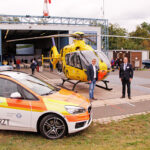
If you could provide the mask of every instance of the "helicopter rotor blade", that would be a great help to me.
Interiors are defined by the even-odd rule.
[[[99,35],[95,34],[86,34],[82,37],[84,38],[93,37],[97,37]]]
[[[90,35],[92,34],[87,35],[89,34],[84,35],[86,34],[81,35],[77,34],[56,34],[58,35],[54,35],[42,36],[36,37],[22,38],[18,39],[8,40],[5,42],[9,42],[24,41],[29,40],[42,39],[51,38],[54,37],[52,38],[62,37],[66,37],[81,38],[92,37],[96,35]]]
[[[85,38],[89,40],[90,40],[89,37],[95,37],[99,36],[104,37],[111,37],[122,38],[137,39],[150,40],[150,38],[139,37],[129,36],[114,35],[107,35],[103,34],[99,35],[93,34],[76,34],[72,33],[74,34],[62,34],[52,35],[44,36],[34,37],[24,38],[16,39],[8,40],[5,42],[10,42],[23,41],[27,40],[42,39],[50,38],[54,37],[52,38],[62,37],[66,37],[81,38]],[[90,41],[93,42],[95,41]]]
[[[8,40],[5,42],[10,42],[23,41],[28,40],[41,39],[51,38],[54,37],[54,38],[61,37],[69,37],[73,35],[65,34],[57,34],[59,35],[54,35],[42,36],[36,37],[22,38],[18,39]]]
[[[84,39],[86,39],[95,44],[96,44],[96,42],[87,37]]]
[[[100,36],[104,37],[102,36],[106,37],[110,37],[123,38],[136,39],[150,40],[150,38],[138,37],[131,36],[127,36],[115,35],[103,35],[105,34],[101,35]]]

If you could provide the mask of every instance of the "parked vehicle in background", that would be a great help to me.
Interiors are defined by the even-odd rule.
[[[143,62],[142,60],[142,64],[144,65],[144,68],[150,68],[150,60],[145,60]]]
[[[2,71],[13,70],[13,67],[9,65],[0,65],[0,71]]]

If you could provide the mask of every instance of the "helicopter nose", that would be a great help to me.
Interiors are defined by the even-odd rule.
[[[98,74],[98,80],[104,80],[102,79],[106,78],[109,73],[107,70],[100,70]]]

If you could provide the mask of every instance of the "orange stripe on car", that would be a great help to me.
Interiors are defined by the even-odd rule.
[[[65,116],[68,121],[71,122],[75,122],[82,121],[89,120],[90,117],[88,113],[83,113],[85,114],[75,115],[67,115]]]

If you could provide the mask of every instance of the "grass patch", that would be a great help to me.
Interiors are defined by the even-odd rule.
[[[108,124],[104,124],[94,123],[87,129],[81,132],[67,136],[62,139],[56,140],[48,140],[42,137],[37,133],[22,132],[8,131],[0,131],[0,150],[21,150],[19,149],[26,150],[149,150],[150,148],[150,114],[145,115],[135,116],[123,120],[119,122],[113,122]]]

